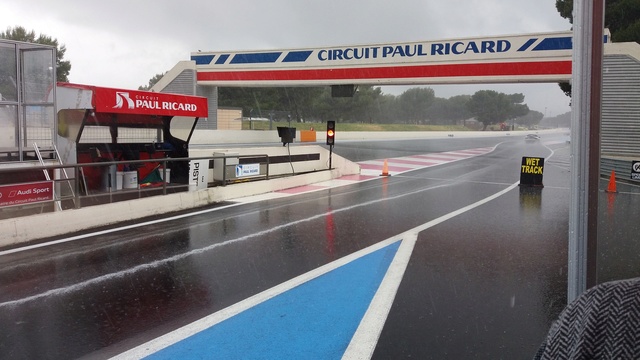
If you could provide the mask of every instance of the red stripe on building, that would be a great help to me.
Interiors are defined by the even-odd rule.
[[[447,64],[407,66],[364,67],[356,68],[314,69],[283,69],[224,71],[197,71],[197,81],[280,81],[364,79],[386,79],[419,78],[465,77],[502,76],[571,75],[572,65],[571,60],[566,61],[511,62],[501,63]]]

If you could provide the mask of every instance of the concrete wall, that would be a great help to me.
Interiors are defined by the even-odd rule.
[[[206,148],[190,149],[189,154],[190,157],[207,157],[214,156],[214,153],[237,154],[240,156],[259,155],[267,155],[271,157],[280,156],[315,154],[319,154],[319,160],[314,160],[271,164],[269,168],[269,174],[272,176],[285,175],[315,171],[328,170],[329,151],[318,145],[309,145],[307,146],[281,147],[274,146],[264,147],[231,147],[222,149],[216,148]],[[213,178],[213,172],[210,168],[209,175],[209,179]],[[360,168],[354,169],[349,173],[358,173]]]
[[[322,171],[268,180],[262,180],[215,187],[197,191],[151,197],[103,205],[10,219],[0,220],[0,248],[43,238],[62,235],[77,231],[86,230],[101,226],[107,226],[120,222],[183,210],[247,196],[265,193],[325,181],[342,176],[360,173],[358,165],[333,153],[332,165],[334,169],[330,171]],[[406,132],[399,133],[379,132],[359,133],[355,132],[338,133],[338,140],[379,140],[417,138],[471,137],[488,136],[523,136],[522,132]],[[220,144],[234,142],[280,142],[276,131],[238,131],[198,130],[194,135],[194,143],[207,144]],[[264,148],[224,148],[224,150],[253,154],[271,152],[280,154],[288,150],[284,147],[272,147]],[[321,152],[321,163],[328,158],[328,150],[319,145],[289,147],[293,153],[314,152]],[[191,149],[191,156],[209,156],[215,151],[211,148]],[[289,164],[280,164],[285,172],[290,170]],[[539,132],[555,132],[560,130],[538,131]],[[318,132],[318,137],[324,137],[324,133]]]
[[[330,180],[341,176],[359,173],[359,166],[335,154],[333,154],[333,170],[317,172],[268,180],[260,180],[210,188],[203,190],[143,198],[139,199],[77,209],[66,210],[57,212],[0,220],[0,248],[27,242],[38,239],[56,236],[137,219],[213,204],[219,202]],[[311,151],[323,151],[321,158],[328,158],[328,151],[318,146],[312,146]],[[258,153],[263,150],[245,148],[248,153]]]

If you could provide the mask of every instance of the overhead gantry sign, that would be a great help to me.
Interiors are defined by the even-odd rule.
[[[198,85],[241,86],[347,85],[351,84],[382,85],[469,83],[550,82],[571,80],[572,32],[563,32],[460,39],[437,41],[366,45],[286,50],[225,52],[197,52],[190,55],[196,65]]]

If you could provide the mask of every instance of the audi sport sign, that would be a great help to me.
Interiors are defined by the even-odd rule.
[[[49,201],[53,201],[53,181],[45,181],[40,182],[10,185],[4,185],[0,186],[0,207],[30,204],[35,203]]]

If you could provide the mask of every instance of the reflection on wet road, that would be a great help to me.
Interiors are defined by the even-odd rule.
[[[493,152],[466,160],[344,186],[257,202],[221,204],[189,214],[155,221],[117,231],[104,231],[58,245],[0,256],[0,358],[68,359],[86,356],[102,358],[113,356],[214,314],[221,314],[242,302],[330,265],[332,271],[317,277],[320,286],[302,286],[303,282],[271,298],[293,306],[303,297],[294,291],[324,294],[303,302],[311,314],[291,326],[304,344],[305,324],[325,325],[337,322],[328,309],[348,307],[329,301],[332,290],[342,296],[351,289],[373,289],[349,270],[384,242],[407,241],[400,235],[452,213],[457,214],[416,234],[414,245],[392,295],[388,319],[382,319],[381,338],[373,350],[373,358],[469,358],[529,358],[564,304],[566,293],[566,251],[568,212],[568,169],[547,162],[544,189],[508,188],[518,181],[521,156],[550,156],[551,148],[514,139],[500,144]],[[439,152],[493,146],[499,142],[492,139],[474,140],[467,142],[442,142]],[[274,319],[293,321],[290,315],[302,313],[262,302]],[[240,312],[245,320],[210,328],[212,332],[251,326],[250,313]],[[419,155],[430,151],[438,142],[415,142],[404,146]],[[455,212],[502,191],[506,193],[461,214]],[[368,160],[365,150],[355,146],[345,152],[360,161]],[[389,144],[388,157],[412,155],[395,151],[403,146]],[[351,336],[343,335],[336,354],[346,351]],[[227,344],[231,352],[241,353],[240,345]],[[275,337],[267,333],[252,334],[248,338]],[[325,336],[317,336],[313,340],[318,349]],[[381,269],[394,268],[394,264],[379,265]],[[353,305],[361,306],[354,291]]]

